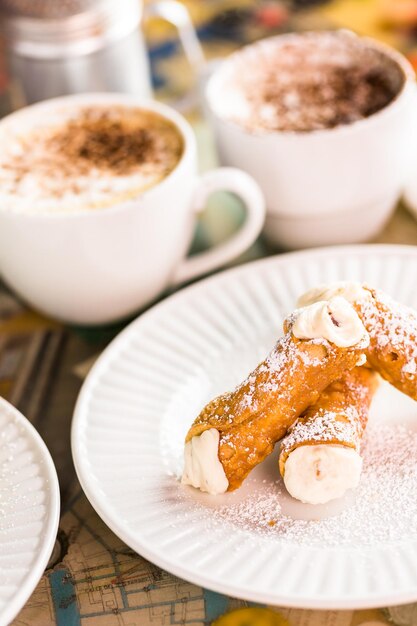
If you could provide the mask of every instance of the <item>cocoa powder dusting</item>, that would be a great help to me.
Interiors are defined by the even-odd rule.
[[[47,114],[40,115],[28,132],[12,132],[2,143],[6,148],[0,155],[0,193],[7,197],[4,203],[8,206],[30,211],[67,211],[106,207],[139,195],[146,190],[162,181],[177,165],[183,154],[184,142],[181,134],[172,122],[159,114],[133,107],[94,105],[93,106],[69,107],[53,112],[49,119]]]
[[[236,122],[251,131],[290,131],[303,132],[333,128],[365,119],[381,110],[394,100],[404,85],[405,75],[398,63],[383,51],[368,44],[366,40],[346,32],[337,31],[298,34],[264,40],[235,53],[225,65],[224,84],[221,101],[213,103],[215,108],[221,116]]]
[[[294,108],[295,101],[303,108],[306,127],[298,130],[308,130],[309,116],[310,112],[310,122],[313,127],[317,124],[327,128],[331,128],[365,118],[380,110],[392,101],[395,95],[384,73],[376,68],[369,69],[354,65],[347,68],[333,67],[332,65],[322,64],[320,74],[309,75],[304,73],[298,77],[294,76],[291,85],[279,83],[275,72],[265,77],[264,83],[256,94],[248,98],[255,106],[257,102],[263,102],[274,107],[277,120],[291,119],[291,112]],[[287,129],[291,129],[290,123]]]
[[[66,158],[72,161],[82,161],[86,167],[94,167],[98,169],[123,175],[128,174],[140,164],[150,160],[158,160],[158,155],[154,148],[154,139],[152,133],[146,128],[131,127],[120,120],[115,120],[103,111],[98,117],[95,111],[93,118],[87,109],[80,118],[72,121],[50,138],[50,145],[53,152],[58,152],[66,155]]]

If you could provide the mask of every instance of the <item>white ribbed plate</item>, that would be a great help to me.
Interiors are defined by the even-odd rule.
[[[362,502],[359,488],[356,504],[341,503],[349,513],[358,504],[361,523],[355,526],[341,517],[340,522],[330,522],[328,532],[315,532],[314,521],[306,522],[306,532],[292,537],[259,522],[262,492],[271,498],[271,485],[278,477],[275,457],[254,470],[242,488],[233,494],[211,497],[179,484],[176,476],[181,469],[182,441],[193,418],[212,396],[234,386],[263,358],[280,333],[282,317],[292,310],[298,294],[316,284],[345,279],[364,280],[383,289],[402,302],[417,307],[417,248],[396,246],[352,246],[293,253],[252,263],[223,273],[188,288],[161,303],[132,323],[108,348],[90,373],[78,400],[73,423],[72,449],[78,475],[88,498],[110,528],[132,548],[161,567],[194,583],[233,596],[264,603],[310,608],[358,608],[410,602],[417,599],[417,518],[406,523],[407,486],[401,485],[398,505],[394,499],[386,506],[386,491],[382,480],[370,502]],[[385,386],[376,403],[380,422],[404,421],[408,429],[417,430],[417,404]],[[281,502],[290,516],[323,516],[323,510],[300,509],[284,494]]]
[[[56,539],[59,517],[59,485],[53,461],[43,441],[35,429],[22,414],[6,401],[0,397],[0,625],[5,626],[16,616],[35,588],[48,562]]]

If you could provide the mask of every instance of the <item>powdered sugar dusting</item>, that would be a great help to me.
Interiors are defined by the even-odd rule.
[[[376,390],[378,377],[370,378],[370,374],[364,380],[368,382],[362,382],[361,376],[357,377],[352,373],[346,374],[343,380],[343,388],[350,398],[355,398],[356,406],[353,404],[345,406],[337,412],[330,410],[326,407],[321,407],[314,409],[300,417],[289,429],[287,435],[281,442],[281,453],[285,453],[284,457],[296,447],[305,443],[320,443],[328,441],[339,442],[354,448],[359,452],[361,439],[368,420],[369,407],[373,394],[372,387]],[[337,381],[331,388],[337,393],[341,393]]]
[[[336,295],[344,297],[345,292],[348,300],[353,303],[370,336],[371,344],[367,353],[370,363],[386,380],[411,397],[417,400],[417,311],[394,300],[382,291],[376,290],[365,284],[344,282],[339,282],[326,286],[322,286],[308,291],[301,296],[298,302],[309,304],[313,303],[317,304],[322,300],[328,300]]]
[[[415,310],[405,305],[394,300],[388,295],[383,292],[378,290],[376,294],[378,301],[382,304],[383,310],[378,312],[383,313],[379,319],[375,312],[374,306],[371,300],[364,299],[360,304],[368,321],[374,313],[373,319],[374,325],[373,332],[380,346],[383,347],[388,344],[395,347],[407,348],[411,358],[417,359],[417,343],[411,339],[416,339],[417,329],[417,314]]]
[[[382,425],[375,423],[369,427],[363,443],[363,471],[360,485],[357,490],[354,502],[334,517],[316,520],[294,519],[283,512],[283,500],[288,497],[281,481],[265,481],[258,487],[255,482],[246,498],[237,504],[224,505],[211,512],[207,522],[210,533],[210,526],[225,523],[235,528],[250,531],[256,541],[259,537],[272,538],[278,542],[293,543],[311,546],[369,546],[385,543],[396,543],[417,535],[417,432],[411,431],[401,425]]]
[[[340,420],[339,415],[333,412],[323,410],[312,419],[306,421],[298,420],[294,425],[287,436],[284,440],[285,446],[285,450],[291,450],[306,441],[319,443],[327,441],[338,441],[351,445],[358,450],[362,431],[359,427],[360,424],[358,411],[353,407],[347,407],[344,411],[344,416],[345,420]]]
[[[384,377],[417,400],[417,314],[415,310],[395,301],[389,296],[381,291],[375,291],[373,300],[364,300],[359,303],[361,317],[370,334],[371,340],[370,357],[374,353]],[[396,374],[401,380],[396,379],[391,372],[397,372]]]
[[[307,352],[302,350],[294,343],[291,333],[287,334],[279,339],[276,345],[263,362],[237,387],[237,392],[243,392],[237,404],[236,413],[239,414],[246,409],[257,410],[256,391],[259,390],[266,393],[279,393],[281,402],[291,400],[293,389],[289,381],[294,374],[299,370],[300,363],[306,368],[305,373],[311,368],[323,367],[325,360],[325,355],[336,351],[332,343],[324,338],[314,338],[307,341],[310,346],[315,346],[317,350]],[[368,338],[366,334],[352,349],[365,349],[368,342]],[[289,315],[288,324],[292,325],[294,317]],[[235,421],[236,415],[229,417],[229,422]],[[286,385],[282,384],[285,379]]]

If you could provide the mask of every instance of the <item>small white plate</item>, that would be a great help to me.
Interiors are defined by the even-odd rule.
[[[60,505],[59,486],[55,468],[49,452],[39,434],[23,415],[4,399],[0,398],[0,625],[4,626],[12,621],[24,605],[39,581],[49,560],[57,534]]]
[[[100,358],[86,381],[77,403],[72,430],[72,450],[79,479],[90,501],[110,528],[133,549],[163,568],[194,583],[236,597],[269,604],[309,608],[361,608],[417,601],[417,404],[385,384],[377,395],[364,449],[365,469],[358,492],[328,507],[308,507],[288,498],[278,476],[276,454],[254,470],[240,490],[214,498],[180,485],[177,478],[182,468],[183,437],[197,413],[212,396],[234,386],[265,356],[281,332],[282,318],[293,309],[297,296],[312,285],[344,279],[366,280],[410,306],[417,306],[417,248],[396,246],[352,246],[293,253],[252,263],[217,275],[178,293],[140,317],[117,338]]]

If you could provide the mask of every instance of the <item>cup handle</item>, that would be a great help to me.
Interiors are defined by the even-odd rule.
[[[224,167],[203,174],[199,179],[193,200],[193,210],[199,214],[205,207],[209,196],[214,192],[224,190],[234,193],[242,199],[246,206],[246,219],[240,229],[226,241],[209,250],[184,259],[177,269],[171,281],[172,286],[181,284],[214,270],[235,258],[248,249],[258,236],[263,226],[265,217],[265,203],[263,195],[257,183],[246,173],[237,169]]]
[[[186,7],[176,0],[159,0],[145,5],[144,19],[155,17],[159,17],[170,23],[176,28],[187,59],[197,77],[201,74],[206,64],[204,53],[189,13]]]

